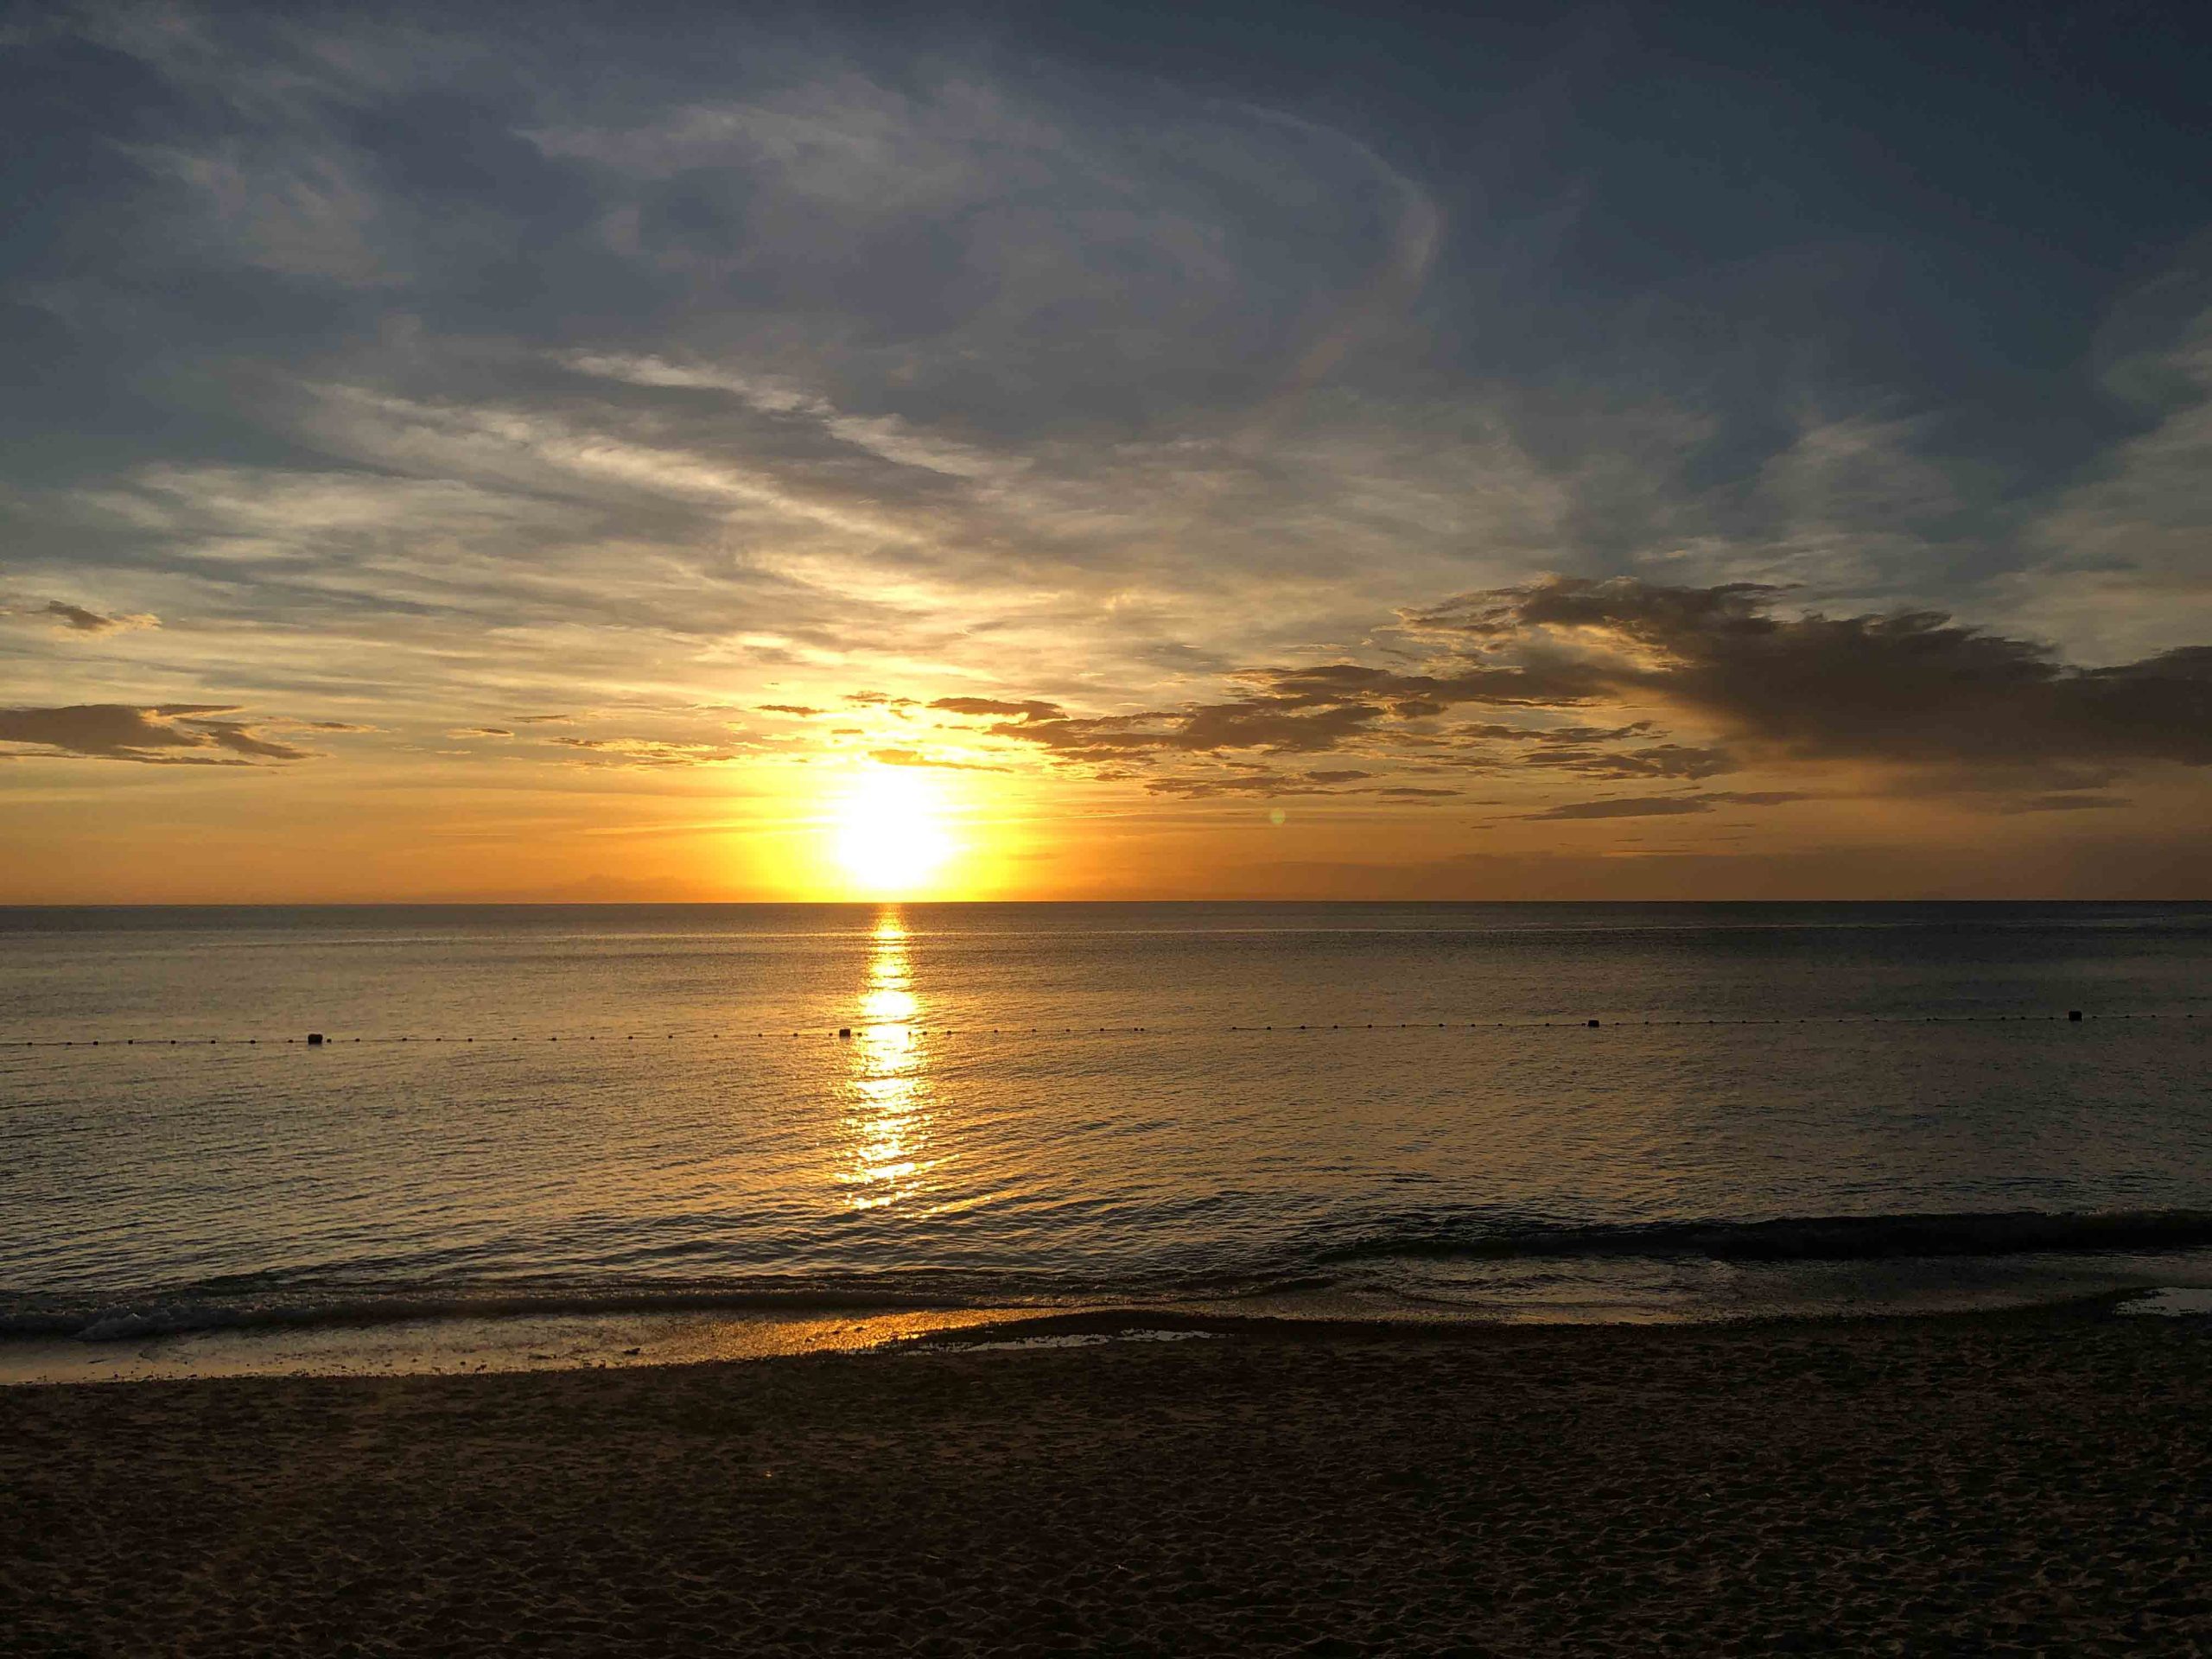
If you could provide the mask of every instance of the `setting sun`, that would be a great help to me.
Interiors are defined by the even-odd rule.
[[[930,885],[958,849],[946,824],[946,801],[936,781],[918,772],[874,768],[860,775],[838,803],[831,823],[836,862],[853,887],[873,895],[898,896]]]

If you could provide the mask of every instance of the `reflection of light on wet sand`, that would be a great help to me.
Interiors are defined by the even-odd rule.
[[[1013,1308],[734,1312],[709,1309],[642,1313],[580,1313],[453,1318],[308,1329],[250,1328],[184,1333],[145,1343],[88,1344],[73,1337],[8,1343],[0,1352],[0,1384],[141,1381],[220,1376],[399,1376],[620,1368],[756,1359],[820,1351],[856,1351],[1051,1310]]]
[[[843,1087],[845,1166],[839,1176],[854,1209],[878,1208],[913,1196],[931,1163],[922,1155],[926,1145],[931,1089],[926,1072],[926,1057],[915,1029],[924,1010],[911,986],[906,931],[896,911],[887,911],[880,918],[872,942],[868,977],[851,1048],[849,1074]]]

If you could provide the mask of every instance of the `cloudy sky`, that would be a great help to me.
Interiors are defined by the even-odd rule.
[[[2212,13],[2119,3],[2063,9],[1604,5],[1462,20],[1374,5],[947,8],[20,6],[0,16],[0,108],[11,212],[0,264],[0,900],[816,897],[882,887],[902,825],[945,855],[898,874],[914,893],[991,897],[2212,896],[2212,142],[2195,72],[2212,54]]]

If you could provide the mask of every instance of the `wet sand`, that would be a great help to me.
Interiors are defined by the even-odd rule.
[[[613,1371],[333,1379],[238,1378],[0,1390],[0,1603],[10,1654],[902,1652],[1907,1653],[2191,1654],[2212,1651],[2212,1331],[2204,1320],[2141,1321],[2073,1313],[1720,1329],[1491,1330],[1453,1337],[1256,1331],[1215,1339],[987,1351],[910,1351]]]

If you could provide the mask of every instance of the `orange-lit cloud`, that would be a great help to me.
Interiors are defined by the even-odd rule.
[[[0,594],[0,744],[10,793],[0,897],[823,897],[842,890],[815,846],[826,804],[876,771],[944,791],[968,849],[933,878],[948,895],[1531,895],[2212,890],[2197,835],[2212,798],[2212,255],[2173,144],[2134,133],[2156,101],[2008,97],[1987,146],[1923,145],[1902,96],[1859,108],[1859,160],[1771,136],[1803,111],[1751,108],[1766,80],[1625,34],[1605,54],[1471,10],[1433,9],[1346,73],[1332,31],[1227,29],[1211,48],[1141,18],[1099,36],[1053,7],[810,22],[681,3],[652,31],[585,15],[541,37],[417,4],[290,18],[180,3],[70,8],[0,42],[25,97],[0,101],[0,128],[44,217],[0,283],[0,493],[11,524]],[[1910,78],[1919,61],[1885,19],[1865,60]],[[1727,47],[1809,25],[1783,7],[1745,16]]]

